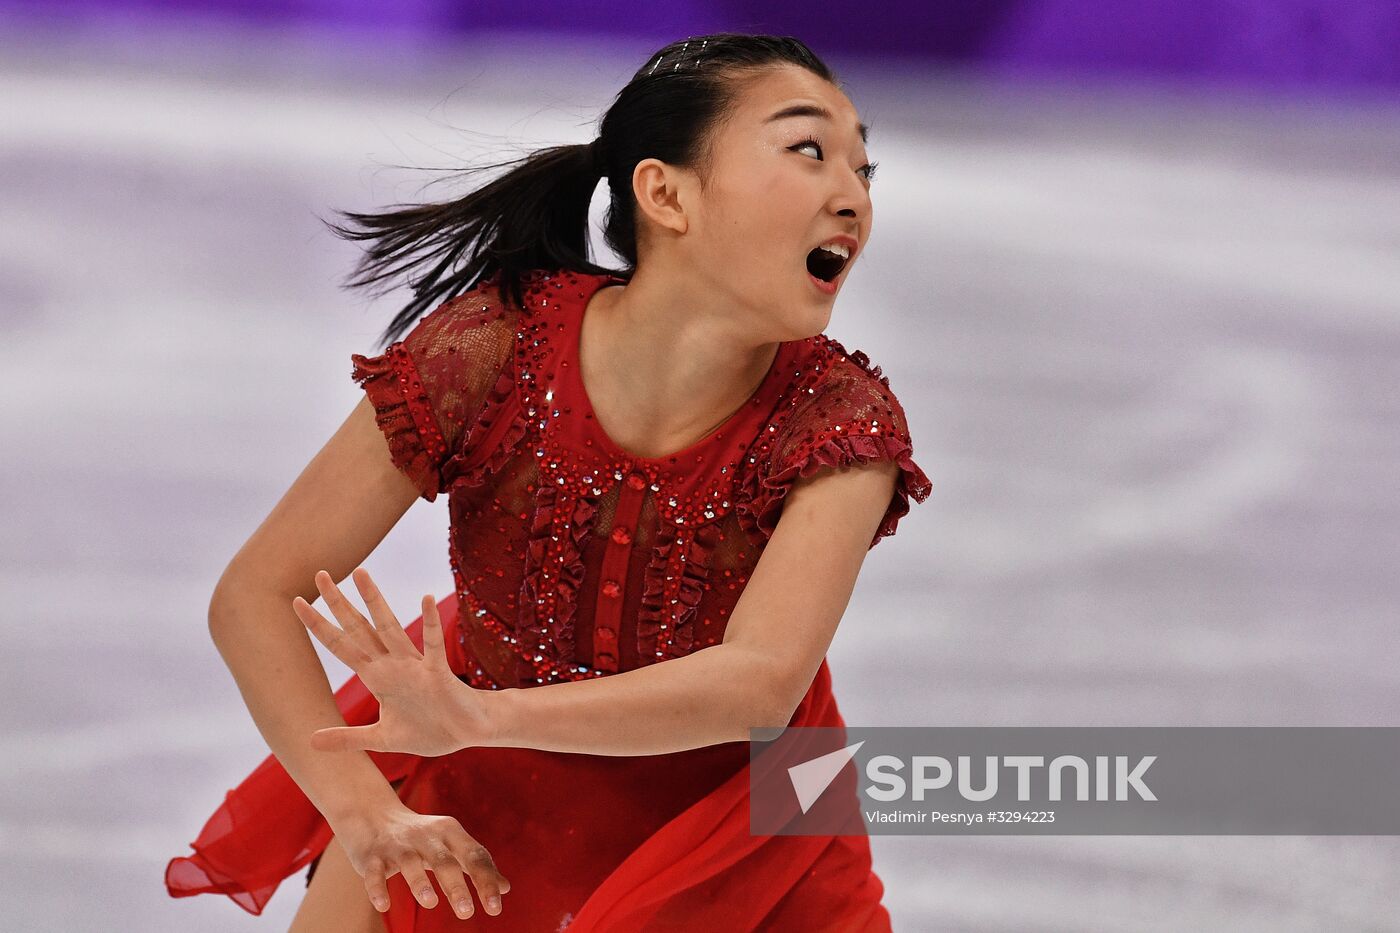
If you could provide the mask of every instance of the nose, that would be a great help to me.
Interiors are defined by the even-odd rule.
[[[830,205],[838,216],[861,219],[865,217],[870,209],[870,196],[859,176],[853,172],[846,172],[845,180],[841,182],[833,192]]]

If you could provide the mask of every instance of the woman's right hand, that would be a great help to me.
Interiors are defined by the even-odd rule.
[[[510,882],[500,873],[488,851],[452,817],[443,815],[423,815],[400,804],[369,810],[338,821],[332,828],[353,867],[362,877],[371,902],[382,913],[389,909],[387,878],[400,871],[417,901],[425,908],[434,909],[438,900],[426,872],[431,869],[458,918],[471,917],[475,908],[463,874],[469,875],[488,914],[499,915],[502,909],[500,896],[510,890]]]

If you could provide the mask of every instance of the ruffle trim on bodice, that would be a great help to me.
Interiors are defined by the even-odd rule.
[[[573,656],[575,647],[574,620],[585,575],[585,565],[582,553],[586,537],[591,533],[597,511],[596,498],[588,494],[576,497],[563,529],[558,514],[559,489],[554,485],[542,484],[538,490],[527,549],[527,572],[522,583],[520,603],[521,637],[517,648],[533,668],[540,682],[573,675],[573,666],[567,659]]]
[[[780,519],[783,501],[796,482],[826,467],[839,468],[885,460],[893,461],[900,467],[894,494],[869,547],[874,547],[881,538],[895,534],[899,520],[910,512],[910,499],[922,503],[931,494],[932,482],[913,459],[912,443],[904,429],[892,434],[889,423],[872,432],[873,423],[859,419],[848,419],[829,425],[766,470],[750,468],[743,473],[736,511],[742,527],[770,538]],[[826,345],[826,361],[813,385],[802,389],[811,394],[821,393],[824,380],[832,377],[831,360],[844,356],[892,394],[888,376],[861,350],[848,351],[838,340],[822,333],[816,339]],[[775,430],[781,431],[794,412],[789,409]]]
[[[513,361],[509,357],[488,393],[478,416],[468,432],[461,449],[443,465],[443,482],[448,485],[479,486],[514,458],[517,446],[528,432],[529,423],[522,413],[512,369]]]
[[[848,351],[838,340],[824,334],[820,336],[834,349],[860,367],[873,378],[886,388],[890,388],[889,377],[882,374],[881,367],[872,363],[867,354],[861,350]]]
[[[909,513],[911,496],[917,502],[925,501],[931,491],[931,482],[912,458],[912,446],[894,435],[853,433],[844,425],[837,426],[798,449],[785,466],[762,478],[753,470],[746,477],[746,495],[739,501],[740,518],[769,538],[778,524],[784,499],[797,480],[811,475],[826,467],[838,468],[884,460],[896,461],[900,469],[894,495],[871,542],[871,548],[883,538],[894,534],[899,520]]]
[[[352,378],[361,385],[376,411],[376,419],[387,440],[392,460],[417,485],[423,498],[432,503],[441,489],[441,476],[436,466],[446,456],[446,442],[433,414],[430,399],[409,353],[401,344],[395,343],[386,348],[384,353],[373,357],[352,353]]]
[[[644,575],[637,622],[638,651],[643,657],[658,661],[689,654],[694,642],[694,618],[708,581],[711,559],[716,547],[717,525],[711,523],[688,529],[680,529],[668,523],[661,523]]]

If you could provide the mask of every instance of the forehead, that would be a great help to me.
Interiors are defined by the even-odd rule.
[[[759,126],[781,129],[784,125],[802,122],[794,118],[771,119],[775,114],[793,109],[811,111],[802,119],[830,122],[833,128],[856,132],[865,142],[866,130],[860,122],[858,113],[848,97],[836,86],[803,68],[785,65],[768,71],[748,82],[735,113],[735,123],[748,127]],[[815,114],[817,108],[832,114],[829,121]]]

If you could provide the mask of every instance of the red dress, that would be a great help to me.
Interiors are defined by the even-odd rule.
[[[595,419],[578,372],[579,325],[588,301],[598,289],[626,279],[539,269],[528,278],[521,306],[501,299],[494,278],[436,308],[379,356],[353,355],[353,376],[372,400],[393,459],[429,501],[447,492],[455,592],[439,605],[454,671],[477,688],[527,687],[602,676],[665,661],[717,644],[796,479],[826,467],[893,459],[900,467],[898,484],[871,548],[932,488],[913,458],[905,414],[878,367],[825,335],[781,343],[774,365],[751,399],[705,439],[669,457],[636,458],[614,444]],[[597,756],[512,748],[470,748],[436,758],[369,752],[411,810],[455,816],[491,853],[513,887],[491,929],[534,933],[659,930],[889,931],[866,835],[751,835],[748,810],[749,742],[732,742],[676,753],[645,756]],[[172,897],[217,891],[257,914],[284,878],[320,856],[331,829],[272,755],[225,799],[193,844],[194,854],[170,860],[165,879]],[[390,879],[389,933],[460,928],[444,897],[432,911],[419,906],[398,874]],[[825,659],[789,725],[842,727]],[[335,695],[348,725],[374,722],[378,703],[353,676]],[[421,647],[421,616],[407,629]]]

